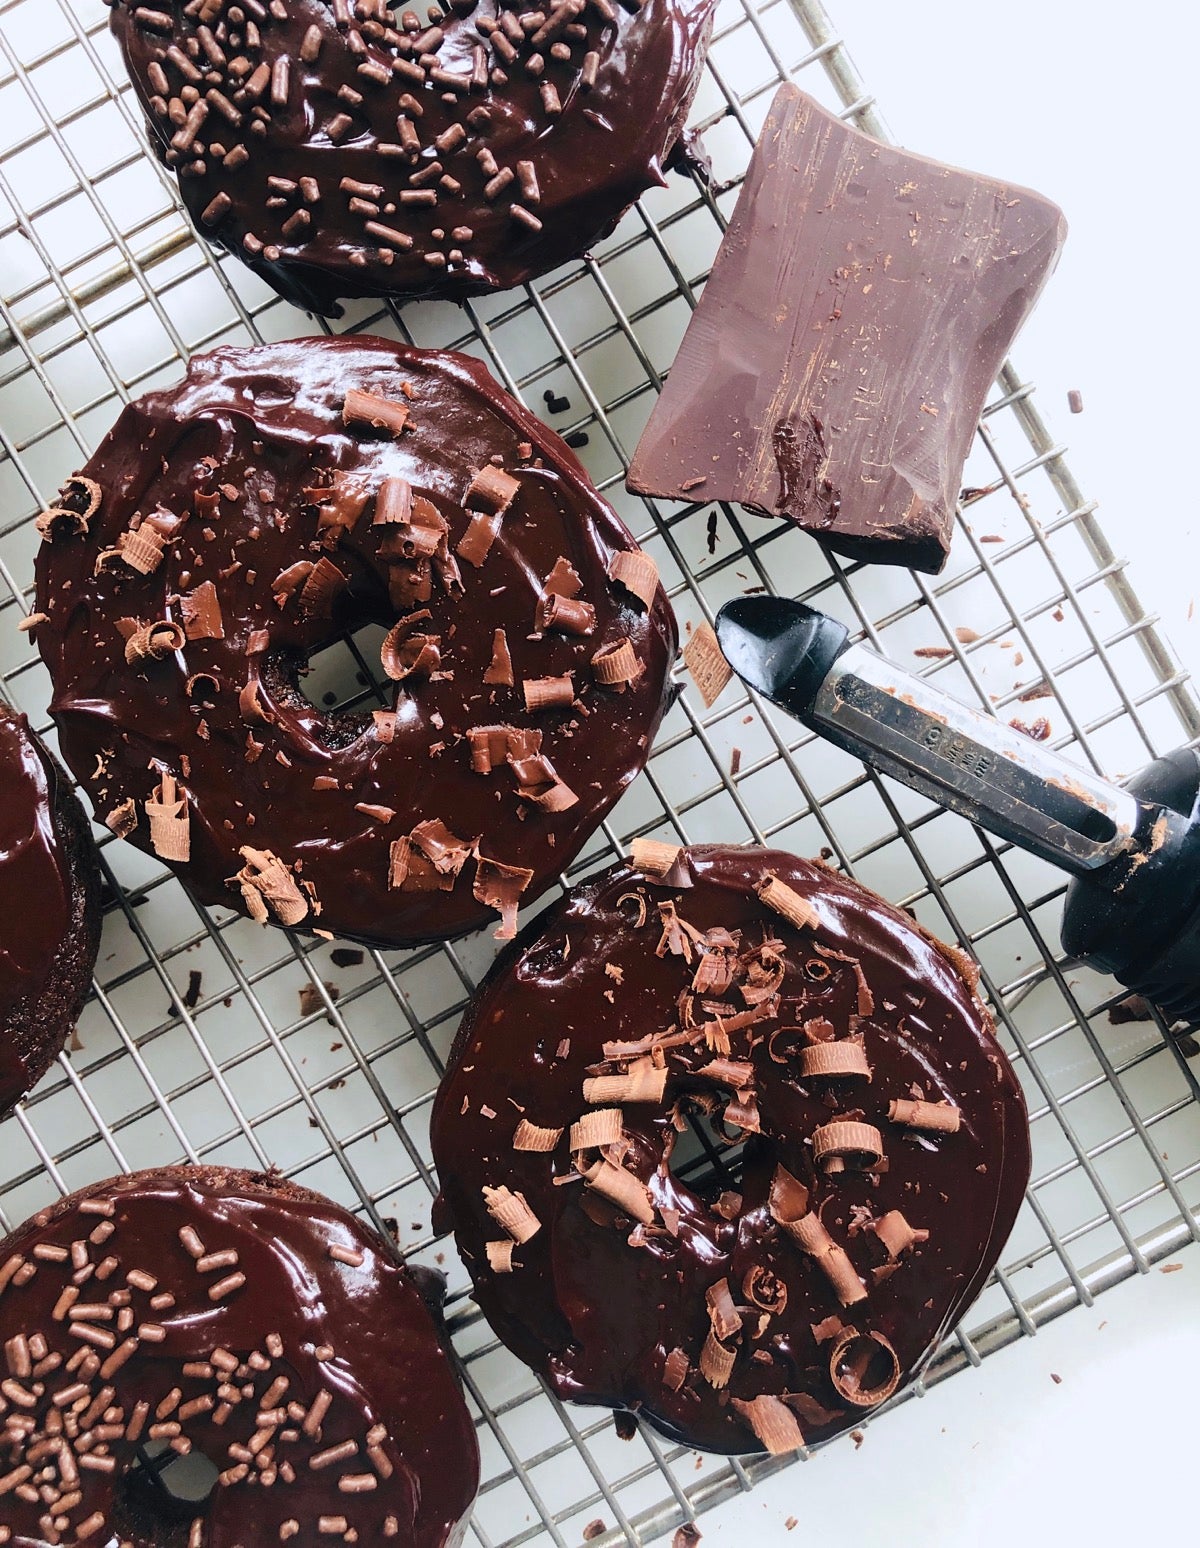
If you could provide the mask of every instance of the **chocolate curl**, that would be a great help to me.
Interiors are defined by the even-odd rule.
[[[278,606],[283,607],[302,589],[315,567],[313,561],[299,560],[282,570],[275,578],[271,586],[272,594]]]
[[[129,635],[125,644],[125,657],[127,665],[134,666],[148,657],[161,660],[181,649],[187,641],[184,631],[179,625],[169,621],[159,621],[140,627]]]
[[[380,656],[382,666],[387,676],[394,681],[403,681],[410,677],[429,677],[440,665],[440,636],[419,633],[404,635],[412,620],[402,619],[392,628],[381,645]]]
[[[896,1260],[913,1247],[928,1240],[930,1232],[926,1229],[913,1228],[901,1211],[892,1209],[869,1226],[883,1246],[890,1259]]]
[[[138,822],[136,804],[133,798],[127,798],[105,816],[104,823],[119,838],[125,838],[136,829]]]
[[[396,713],[392,710],[377,710],[372,712],[375,734],[376,738],[382,743],[389,744],[394,740],[396,725]]]
[[[538,755],[542,742],[542,733],[537,730],[500,725],[472,728],[466,733],[470,749],[472,772],[487,776],[496,768],[506,766],[512,760],[524,760]]]
[[[603,647],[593,655],[591,664],[594,677],[602,686],[614,687],[620,692],[641,676],[644,668],[629,639],[623,639]]]
[[[563,1128],[544,1128],[522,1118],[515,1130],[512,1143],[514,1150],[538,1153],[550,1153],[555,1149],[563,1133]]]
[[[55,541],[58,537],[87,534],[91,520],[99,509],[102,501],[101,486],[93,480],[77,474],[69,478],[59,492],[58,503],[39,515],[35,522],[36,530],[44,540]]]
[[[164,772],[161,776],[159,787],[146,803],[146,810],[149,821],[152,846],[161,859],[182,864],[190,859],[190,823],[186,793],[181,793],[172,774]]]
[[[318,530],[323,546],[331,549],[337,546],[343,534],[353,529],[360,518],[369,497],[369,489],[356,479],[335,469],[330,487],[304,490],[305,496],[318,506]]]
[[[556,595],[571,599],[577,597],[584,587],[581,578],[568,559],[559,555],[552,570],[543,582],[542,589],[544,595]]]
[[[571,673],[560,676],[523,680],[522,687],[527,711],[533,713],[545,708],[556,707],[568,707],[574,703],[575,693]]]
[[[410,482],[398,475],[385,479],[380,486],[376,499],[376,506],[372,525],[405,524],[411,522],[413,510],[413,494]]]
[[[889,1120],[905,1127],[952,1134],[958,1132],[961,1120],[961,1112],[958,1107],[945,1102],[935,1103],[897,1099],[889,1102],[888,1115]]]
[[[867,1299],[867,1291],[859,1279],[845,1250],[833,1240],[817,1214],[809,1213],[798,1219],[784,1224],[784,1228],[804,1253],[814,1258],[828,1279],[841,1304],[846,1307]]]
[[[772,1395],[762,1394],[750,1400],[731,1398],[732,1405],[747,1424],[770,1455],[785,1455],[802,1448],[805,1444],[804,1437],[796,1418],[784,1402]]]
[[[406,426],[410,412],[407,405],[395,402],[370,393],[353,389],[346,393],[342,411],[343,423],[348,426],[364,427],[384,432],[393,439],[397,439]]]
[[[726,1387],[733,1370],[736,1359],[736,1349],[727,1347],[718,1340],[714,1332],[710,1326],[700,1357],[699,1364],[699,1371],[709,1385],[718,1390]]]
[[[444,551],[448,532],[448,524],[432,504],[423,497],[417,496],[411,500],[410,519],[402,519],[385,509],[384,519],[388,524],[379,547],[380,557],[390,560],[416,560],[429,559]],[[382,519],[377,515],[375,519],[376,525]],[[388,481],[404,484],[403,480]]]
[[[540,632],[554,630],[574,636],[586,636],[594,631],[596,618],[595,609],[591,604],[556,593],[545,593],[539,600],[535,613],[535,628]]]
[[[587,1185],[616,1205],[625,1214],[646,1226],[654,1222],[654,1208],[646,1185],[630,1172],[606,1159],[600,1159],[583,1174]]]
[[[809,1189],[783,1167],[778,1164],[773,1175],[769,1193],[769,1211],[774,1222],[788,1229],[806,1215],[809,1208]]]
[[[660,939],[655,949],[656,956],[663,957],[668,953],[682,957],[689,966],[693,959],[693,944],[703,941],[703,934],[679,916],[673,899],[657,903],[662,927]]]
[[[412,846],[409,838],[405,836],[391,842],[389,853],[389,878],[388,885],[390,890],[400,890],[404,888],[409,876],[412,863]]]
[[[510,765],[518,784],[518,795],[545,811],[553,813],[566,810],[576,805],[579,799],[557,774],[548,758],[540,755],[532,758],[510,759]]]
[[[733,676],[733,672],[721,651],[715,632],[709,623],[703,621],[693,633],[683,648],[683,659],[706,708],[711,708]]]
[[[268,723],[274,720],[274,715],[263,703],[260,696],[261,686],[257,678],[250,678],[239,694],[239,709],[241,717],[245,722],[260,723]]]
[[[515,938],[520,896],[534,876],[531,869],[509,865],[479,855],[473,890],[475,899],[501,914],[501,924],[494,936],[498,941]]]
[[[410,840],[430,862],[440,875],[455,878],[460,874],[467,860],[475,851],[478,840],[468,842],[456,837],[439,818],[423,822],[412,829],[409,835]]]
[[[165,541],[157,527],[148,519],[136,531],[122,534],[118,540],[118,550],[120,559],[131,568],[145,576],[157,571],[164,557]]]
[[[607,573],[609,578],[634,596],[649,610],[659,583],[659,571],[655,560],[648,554],[640,550],[614,552],[609,562]]]
[[[240,883],[242,896],[251,915],[258,922],[266,924],[269,910],[283,926],[290,927],[298,924],[309,914],[309,903],[297,885],[288,867],[269,850],[258,850],[249,846],[241,846],[238,852],[247,863],[234,878]]]
[[[178,599],[185,632],[188,640],[224,638],[223,620],[219,597],[215,585],[210,581],[205,581],[191,591],[181,594]]]
[[[508,509],[520,488],[520,482],[506,471],[491,464],[485,464],[474,475],[465,495],[464,503],[466,508],[501,517]]]
[[[669,1391],[677,1392],[682,1388],[690,1369],[690,1363],[685,1353],[677,1347],[669,1352],[664,1362],[662,1381]]]
[[[847,1120],[836,1120],[816,1129],[812,1136],[813,1157],[827,1175],[844,1171],[848,1166],[860,1170],[870,1170],[883,1159],[882,1135],[876,1127],[862,1122]]]
[[[743,1294],[751,1304],[770,1315],[779,1315],[786,1309],[788,1294],[786,1285],[774,1272],[762,1265],[755,1264],[748,1269],[743,1281]]]
[[[755,890],[761,902],[787,919],[799,929],[816,929],[820,923],[820,916],[812,905],[791,887],[782,881],[773,873],[768,873],[756,886]]]
[[[722,1278],[706,1288],[705,1297],[712,1330],[717,1339],[727,1343],[739,1336],[742,1330],[742,1323],[733,1301],[727,1278]]]
[[[615,1144],[621,1139],[623,1124],[623,1111],[619,1108],[607,1108],[584,1113],[580,1119],[571,1125],[569,1148],[574,1153]]]
[[[515,682],[512,663],[505,630],[497,627],[494,632],[492,660],[483,677],[484,684],[512,687]]]
[[[645,875],[660,879],[666,877],[675,865],[683,851],[681,846],[647,838],[641,837],[633,839],[631,847],[631,865]]]
[[[724,1111],[724,1121],[748,1133],[761,1133],[761,1121],[757,1103],[757,1094],[752,1086],[738,1092],[727,1104]]]
[[[882,1334],[872,1331],[862,1335],[853,1329],[846,1329],[834,1344],[830,1352],[829,1365],[830,1376],[836,1390],[847,1402],[860,1407],[872,1407],[881,1403],[893,1394],[899,1384],[901,1373],[899,1359],[891,1342]]]
[[[754,1067],[748,1062],[717,1058],[695,1071],[696,1076],[707,1078],[739,1090],[751,1084],[754,1078]]]
[[[312,568],[300,592],[299,603],[301,611],[307,615],[319,618],[331,618],[333,601],[340,593],[348,588],[349,582],[345,574],[326,557],[322,556]]]
[[[870,1081],[873,1074],[862,1043],[856,1040],[822,1041],[801,1050],[799,1063],[801,1075],[810,1078],[834,1078],[861,1077]]]
[[[488,1213],[496,1223],[516,1244],[524,1244],[541,1230],[541,1223],[531,1209],[522,1193],[510,1191],[505,1185],[495,1189],[485,1185],[481,1190]]]
[[[668,1072],[665,1063],[659,1068],[650,1057],[637,1059],[625,1074],[585,1078],[583,1085],[584,1101],[598,1105],[613,1102],[651,1103],[662,1104]]]
[[[471,518],[466,531],[455,547],[455,552],[463,559],[477,568],[481,568],[499,532],[501,519],[498,514],[475,513]]]
[[[514,1272],[513,1254],[516,1243],[510,1238],[500,1240],[493,1240],[486,1243],[485,1248],[489,1266],[494,1273],[505,1274]]]
[[[388,571],[388,590],[390,603],[400,613],[408,612],[420,603],[428,602],[432,595],[432,573],[429,561],[415,560],[410,562],[391,564]]]

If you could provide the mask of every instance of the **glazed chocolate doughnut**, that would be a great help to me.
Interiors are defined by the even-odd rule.
[[[611,230],[634,199],[656,182],[679,145],[703,64],[716,0],[559,0],[552,5],[462,1],[419,15],[378,0],[288,0],[287,6],[141,5],[135,0],[112,0],[111,23],[148,121],[151,144],[179,176],[182,198],[204,237],[232,251],[281,294],[310,310],[338,316],[337,296],[454,297],[512,287],[578,255]]]
[[[333,1542],[437,1548],[460,1544],[479,1479],[475,1432],[434,1319],[417,1284],[379,1238],[340,1206],[274,1176],[213,1167],[174,1167],[113,1179],[80,1192],[33,1217],[0,1246],[0,1346],[4,1363],[0,1424],[0,1544],[118,1544],[149,1548],[256,1548],[260,1544]],[[200,1453],[220,1472],[207,1499],[184,1501],[146,1463]],[[440,1276],[426,1275],[431,1296]]]
[[[173,863],[203,902],[239,905],[254,918],[389,945],[453,936],[502,915],[502,931],[514,934],[516,910],[557,878],[642,766],[663,710],[677,638],[652,559],[642,553],[562,441],[511,399],[474,359],[345,337],[222,351],[192,360],[185,382],[129,406],[85,470],[103,494],[97,511],[49,524],[37,561],[40,648],[51,673],[62,752],[112,830]],[[387,628],[380,664],[397,686],[394,709],[326,712],[308,701],[299,682],[313,653],[371,621]]]
[[[29,728],[26,719],[0,706],[0,939],[0,1119],[5,1117],[52,1063],[74,1027],[91,984],[101,931],[101,882],[89,824],[64,775]]]
[[[771,850],[673,847],[646,841],[635,845],[635,867],[618,866],[548,909],[499,958],[464,1019],[432,1117],[432,1146],[443,1188],[435,1220],[454,1229],[483,1311],[502,1340],[566,1398],[635,1411],[684,1444],[722,1452],[789,1451],[851,1427],[910,1379],[982,1286],[1010,1232],[1030,1170],[1027,1122],[1020,1090],[974,988],[976,973],[965,955],[938,943],[892,906],[828,869]],[[745,1142],[732,1167],[683,1161],[693,1125],[708,1146]]]

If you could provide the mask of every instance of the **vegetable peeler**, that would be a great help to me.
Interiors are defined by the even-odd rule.
[[[717,636],[726,659],[747,685],[839,747],[949,809],[1071,873],[1061,930],[1064,950],[1157,1004],[1168,1018],[1200,1020],[1200,750],[1186,746],[1158,759],[1121,787],[1086,771],[991,717],[967,707],[864,645],[851,643],[848,629],[830,617],[788,598],[760,596],[733,599],[717,615]]]

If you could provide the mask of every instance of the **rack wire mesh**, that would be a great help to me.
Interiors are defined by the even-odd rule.
[[[1018,372],[1006,365],[978,432],[951,561],[936,581],[836,560],[794,530],[719,505],[650,503],[623,491],[624,468],[701,289],[775,85],[788,76],[867,131],[887,138],[879,113],[819,0],[723,0],[695,116],[714,160],[712,185],[681,177],[647,195],[593,253],[523,290],[458,307],[353,305],[338,326],[476,353],[513,392],[550,417],[657,561],[686,629],[743,589],[778,589],[823,607],[884,653],[919,663],[949,691],[1049,737],[1070,756],[1113,776],[1200,734],[1200,703],[1135,595]],[[603,1521],[599,1545],[647,1543],[787,1463],[701,1456],[642,1429],[624,1440],[603,1411],[563,1407],[489,1333],[451,1246],[430,1231],[429,1103],[462,1009],[495,950],[488,934],[418,951],[332,955],[337,946],[256,929],[234,913],[198,909],[170,873],[98,828],[110,894],[95,989],[70,1050],[0,1132],[0,1228],[8,1229],[57,1195],[116,1171],[189,1159],[278,1168],[393,1232],[403,1254],[448,1274],[450,1328],[480,1435],[485,1478],[470,1532],[481,1548],[578,1543],[586,1524]],[[1121,991],[1057,952],[1060,874],[858,765],[732,684],[708,712],[686,684],[648,765],[563,883],[610,861],[640,832],[686,841],[763,841],[826,857],[973,950],[1030,1105],[1035,1163],[1026,1204],[993,1280],[914,1390],[918,1392],[1200,1236],[1200,1051],[1187,1028],[1109,1020]],[[169,180],[144,146],[138,112],[107,34],[103,0],[0,0],[0,684],[53,745],[47,677],[15,624],[30,607],[35,515],[106,430],[123,401],[179,376],[188,354],[222,343],[302,336],[307,321],[242,269],[194,240]],[[321,659],[312,692],[367,697],[377,690],[354,642],[340,660]]]

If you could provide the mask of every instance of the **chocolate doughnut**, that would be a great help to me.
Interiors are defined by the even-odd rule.
[[[52,678],[62,752],[111,829],[174,864],[203,902],[238,905],[253,918],[392,946],[448,937],[501,917],[511,936],[517,910],[559,876],[643,764],[664,707],[676,629],[652,560],[641,552],[564,443],[510,398],[474,359],[347,337],[220,351],[193,359],[184,383],[129,405],[86,469],[102,495],[96,511],[49,525],[37,560],[38,643]],[[368,622],[387,628],[380,665],[396,686],[394,708],[325,712],[299,686],[312,654]]]
[[[252,1548],[289,1542],[447,1548],[460,1543],[479,1479],[474,1429],[436,1325],[416,1283],[379,1238],[338,1205],[272,1175],[183,1165],[111,1179],[43,1210],[0,1245],[0,1347],[5,1368],[0,1386],[0,1544],[122,1544],[124,1548]],[[208,1458],[212,1493],[175,1487],[170,1468],[181,1455]]]
[[[160,157],[177,172],[187,209],[204,237],[232,251],[281,294],[309,310],[338,316],[336,298],[368,295],[457,297],[512,287],[578,255],[611,230],[634,199],[657,182],[680,142],[707,48],[716,0],[572,0],[512,6],[459,0],[420,16],[379,0],[289,0],[286,6],[232,6],[112,0],[111,22]]]
[[[0,1081],[0,1119],[5,1117],[52,1063],[74,1027],[91,984],[101,931],[100,876],[88,820],[61,770],[29,728],[26,718],[0,706]]]
[[[453,1227],[483,1311],[500,1338],[566,1398],[635,1411],[684,1444],[722,1452],[789,1451],[851,1427],[910,1379],[984,1284],[1012,1227],[1030,1170],[1027,1121],[1019,1087],[974,988],[976,973],[965,955],[939,944],[894,907],[826,868],[766,849],[675,848],[641,841],[632,866],[617,866],[546,910],[498,959],[464,1018],[432,1116],[432,1147],[442,1186],[436,1222]]]

